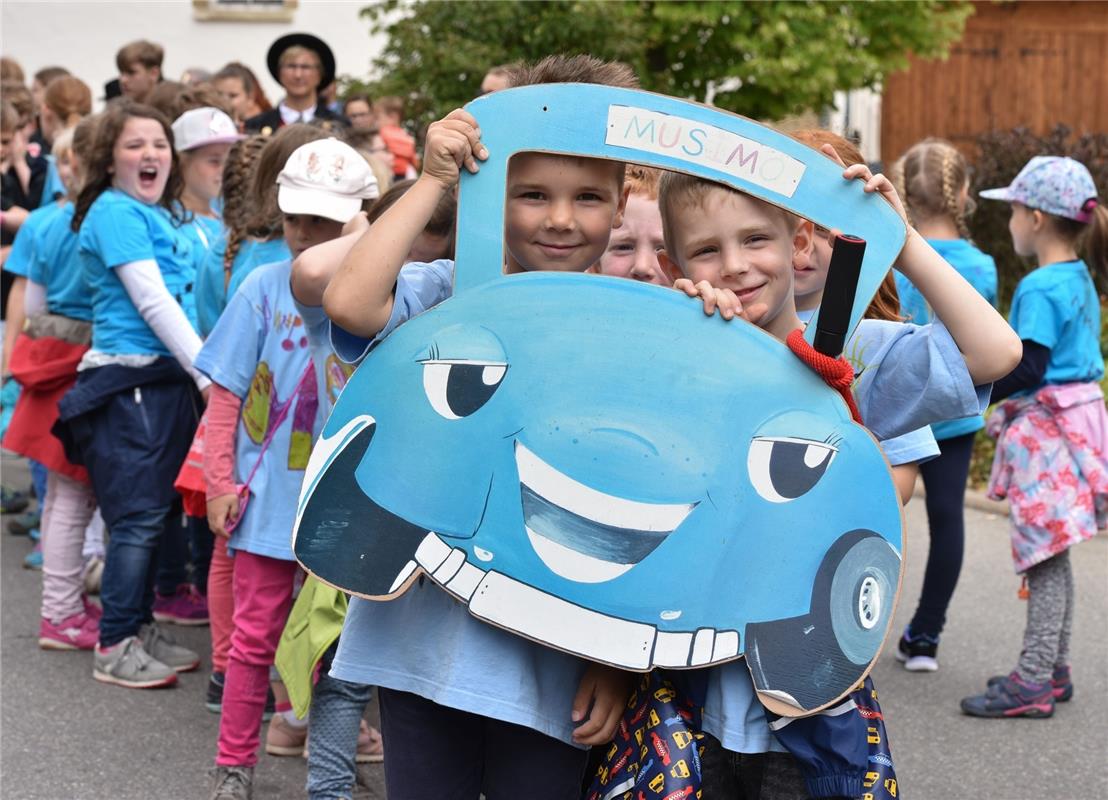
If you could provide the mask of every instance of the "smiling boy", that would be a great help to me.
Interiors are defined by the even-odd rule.
[[[389,603],[352,600],[332,672],[336,678],[381,686],[382,731],[390,746],[385,778],[390,798],[513,796],[570,800],[578,797],[587,754],[580,748],[610,742],[630,689],[629,674],[549,649],[480,621],[428,581]],[[343,262],[324,292],[324,306],[332,321],[332,341],[339,355],[352,360],[408,319],[447,298],[452,292],[453,262],[402,263],[444,195],[454,190],[462,167],[474,173],[487,154],[473,116],[458,109],[429,128],[422,176],[364,235],[311,251],[294,264],[293,292],[308,296],[330,277],[336,257]],[[583,272],[601,257],[626,205],[621,162],[526,152],[512,159],[508,172],[505,217],[505,272],[541,271]],[[586,82],[631,87],[636,83],[628,68],[584,57],[552,57],[515,73],[513,85],[559,82]]]

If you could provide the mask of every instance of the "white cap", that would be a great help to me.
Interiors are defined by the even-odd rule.
[[[177,151],[188,151],[212,144],[237,142],[245,137],[238,132],[234,122],[225,112],[213,107],[201,107],[184,112],[171,124]]]
[[[308,143],[296,149],[289,158],[277,179],[279,185],[278,206],[285,213],[314,215],[346,223],[360,211],[364,200],[377,198],[379,194],[376,178],[364,157],[350,146],[333,137]]]

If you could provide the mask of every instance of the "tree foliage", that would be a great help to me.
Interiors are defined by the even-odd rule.
[[[961,1],[878,2],[853,0],[745,2],[734,0],[627,0],[620,2],[581,0],[444,2],[440,0],[388,0],[362,10],[375,32],[387,35],[387,46],[375,62],[369,91],[409,97],[409,115],[423,123],[473,98],[488,67],[517,60],[535,60],[546,55],[589,53],[608,60],[623,60],[636,70],[645,89],[702,101],[758,119],[771,119],[831,104],[834,91],[875,85],[889,72],[905,67],[909,52],[926,58],[945,57],[951,44],[959,38],[973,6]]]

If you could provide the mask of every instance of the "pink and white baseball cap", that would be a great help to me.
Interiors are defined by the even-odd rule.
[[[1090,222],[1097,203],[1097,190],[1089,170],[1081,163],[1071,158],[1051,156],[1035,156],[1024,166],[1009,186],[979,192],[979,197],[1019,203],[1033,209],[1085,223]]]
[[[307,143],[296,149],[289,158],[277,179],[279,185],[278,206],[283,213],[315,215],[346,223],[360,211],[364,200],[377,198],[379,194],[377,181],[366,159],[350,146],[333,137]]]
[[[213,107],[201,107],[184,112],[171,124],[177,151],[188,151],[212,144],[237,142],[245,137],[238,131],[234,122],[225,112]]]

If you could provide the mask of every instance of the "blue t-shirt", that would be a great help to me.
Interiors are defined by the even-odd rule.
[[[192,326],[199,330],[197,310],[197,281],[212,247],[221,236],[223,227],[221,219],[189,214],[188,220],[179,226],[180,230],[189,240],[191,244],[193,267],[193,278],[186,294],[182,305]]]
[[[1104,377],[1104,359],[1100,351],[1100,305],[1094,284],[1084,261],[1078,260],[1046,265],[1031,272],[1019,282],[1012,300],[1009,322],[1021,339],[1033,341],[1052,350],[1044,378],[1044,384],[1058,384],[1072,382],[1098,382]]]
[[[224,257],[227,245],[227,232],[223,229],[214,240],[210,249],[198,268],[195,289],[195,294],[198,328],[201,335],[206,336],[212,331],[232,292],[232,284],[224,285]],[[232,263],[232,278],[261,264],[279,262],[291,257],[283,238],[262,243],[252,239],[246,239],[241,244]],[[241,281],[234,283],[235,289]]]
[[[929,426],[923,426],[914,430],[878,441],[890,465],[894,466],[925,461],[935,458],[940,452]],[[845,344],[844,355],[853,366],[856,379],[863,373],[868,365],[864,360],[868,353],[871,357],[879,348],[884,329],[870,325],[871,320],[862,320]],[[815,309],[796,312],[801,321],[807,325],[815,313]]]
[[[856,370],[855,395],[864,421],[881,443],[892,465],[912,460],[910,450],[894,457],[887,449],[888,440],[937,420],[982,412],[987,406],[992,385],[974,387],[958,347],[940,322],[924,326],[881,320],[862,320],[847,344],[844,354]],[[745,753],[784,751],[768,725],[745,662],[741,660],[710,669],[703,728],[721,741],[727,751]]]
[[[398,599],[383,603],[352,597],[331,674],[341,679],[414,693],[444,706],[524,726],[573,745],[571,715],[573,699],[588,662],[537,644],[473,618],[466,607],[429,581],[414,585]],[[448,297],[452,291],[453,261],[408,264],[401,270],[395,290],[392,314],[385,328],[372,341],[356,337],[331,324],[331,336],[337,352],[347,360],[358,360],[378,341],[402,323]]]
[[[53,155],[46,155],[47,171],[39,206],[44,207],[60,198],[64,198],[67,194],[67,190],[58,172]]]
[[[307,332],[293,301],[290,288],[291,263],[287,261],[268,265],[255,271],[231,300],[196,358],[195,368],[243,400],[236,436],[235,481],[245,484],[257,461],[280,408],[291,400],[286,417],[276,429],[250,484],[251,499],[229,542],[229,548],[278,559],[295,560],[290,546],[296,503],[314,439],[321,424],[314,371],[305,373],[312,365]]]
[[[251,240],[248,244],[244,243],[243,247],[242,260],[236,259],[232,271],[232,277],[228,287],[227,296],[232,297],[248,276],[256,269],[267,264],[288,259],[292,257],[287,245],[283,238],[264,241]]]
[[[28,278],[45,288],[47,309],[50,313],[90,322],[93,317],[91,295],[78,254],[78,236],[71,227],[75,207],[67,202],[39,231],[36,238],[35,255]]]
[[[62,207],[56,203],[41,206],[30,213],[18,230],[7,257],[3,264],[3,270],[17,276],[28,277],[30,273],[35,257],[35,248],[40,230],[53,218],[60,212]]]
[[[190,240],[174,226],[165,210],[158,206],[145,204],[116,189],[109,189],[101,194],[89,209],[78,234],[80,260],[85,277],[92,290],[93,320],[93,348],[109,354],[137,354],[173,356],[142,317],[115,272],[115,268],[138,261],[155,259],[169,293],[184,307],[194,276]]]
[[[294,297],[295,306],[304,324],[306,330],[313,363],[316,371],[317,391],[320,400],[321,418],[326,421],[354,369],[354,365],[343,361],[335,352],[330,342],[330,322],[321,306],[308,306],[301,303]]]
[[[997,301],[997,271],[993,258],[981,251],[965,239],[926,239],[929,244],[995,308]],[[932,321],[931,309],[918,289],[902,273],[894,272],[902,312],[908,321],[922,326]],[[974,432],[984,427],[983,416],[975,416],[935,423],[932,427],[936,439],[943,440]]]

